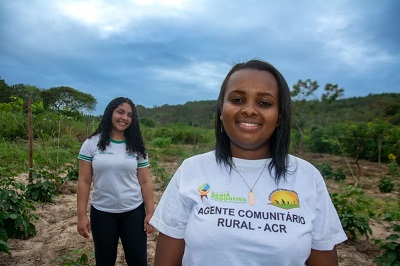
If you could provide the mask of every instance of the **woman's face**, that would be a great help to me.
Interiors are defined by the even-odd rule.
[[[245,159],[259,159],[266,158],[269,154],[269,141],[279,122],[279,92],[277,80],[270,72],[251,69],[243,69],[233,73],[229,79],[223,101],[221,113],[221,120],[225,131],[230,139],[230,143],[232,156]]]
[[[113,131],[120,132],[122,132],[129,127],[132,121],[132,110],[131,106],[127,103],[122,103],[113,111],[112,118]]]

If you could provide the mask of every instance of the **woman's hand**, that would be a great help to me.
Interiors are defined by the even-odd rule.
[[[155,230],[155,229],[149,222],[152,216],[152,214],[147,214],[144,221],[144,230],[146,234],[150,234],[154,232]]]
[[[87,216],[80,218],[78,218],[77,229],[78,233],[82,236],[86,238],[89,238],[91,231],[90,222]]]

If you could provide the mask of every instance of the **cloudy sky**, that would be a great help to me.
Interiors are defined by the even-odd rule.
[[[121,0],[117,1],[99,0],[0,0],[0,76],[8,85],[27,84],[43,89],[61,86],[68,86],[94,96],[98,102],[95,114],[100,114],[111,99],[120,96],[130,97],[135,103],[149,107],[164,105],[184,104],[188,101],[213,100],[217,98],[220,85],[226,74],[234,63],[254,58],[259,58],[270,62],[280,70],[291,88],[299,79],[316,80],[320,86],[320,94],[327,83],[337,84],[345,90],[344,97],[365,96],[371,93],[400,92],[400,0],[337,0],[333,1],[315,0],[164,0]]]

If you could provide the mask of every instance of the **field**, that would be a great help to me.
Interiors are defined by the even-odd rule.
[[[91,257],[93,253],[93,244],[91,239],[87,240],[81,237],[76,231],[76,181],[69,181],[60,188],[62,192],[53,203],[37,205],[36,213],[40,218],[35,223],[37,235],[25,240],[9,239],[11,256],[0,252],[0,266],[49,265],[60,265],[61,262],[51,264],[51,260],[60,259],[64,255],[70,255],[73,259],[80,255],[73,252],[85,251]],[[373,260],[381,251],[371,240],[361,237],[356,242],[348,241],[338,246],[339,266],[348,266],[361,265],[365,266],[374,265]],[[361,161],[362,176],[360,186],[366,195],[372,198],[378,198],[384,201],[398,198],[398,188],[395,192],[382,194],[379,190],[377,184],[382,173],[387,172],[387,165]],[[347,167],[347,162],[341,157],[324,154],[302,154],[298,156],[308,160],[315,165],[319,165],[324,162],[328,162],[334,168],[343,166],[348,177],[344,182],[326,181],[330,193],[338,192],[345,185],[355,183]],[[371,219],[370,226],[373,231],[372,238],[385,238],[390,232],[390,223]],[[154,233],[148,237],[148,247],[149,265],[153,265],[153,262],[157,233]],[[171,158],[159,164],[169,173],[173,173],[179,164]],[[154,187],[156,204],[162,194],[161,182],[155,182]],[[125,265],[122,250],[120,246],[116,265]],[[23,183],[27,178],[27,174],[23,174],[18,177]],[[351,169],[355,169],[354,165],[350,163]]]

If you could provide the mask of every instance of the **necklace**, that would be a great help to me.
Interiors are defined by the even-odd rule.
[[[267,164],[267,161],[264,165],[264,166],[256,181],[255,182],[252,187],[250,187],[237,168],[235,164],[234,167],[235,170],[239,175],[249,189],[249,193],[248,195],[249,199],[249,203],[250,205],[254,205],[255,203],[255,199],[253,191],[253,189],[257,183],[265,169]]]

